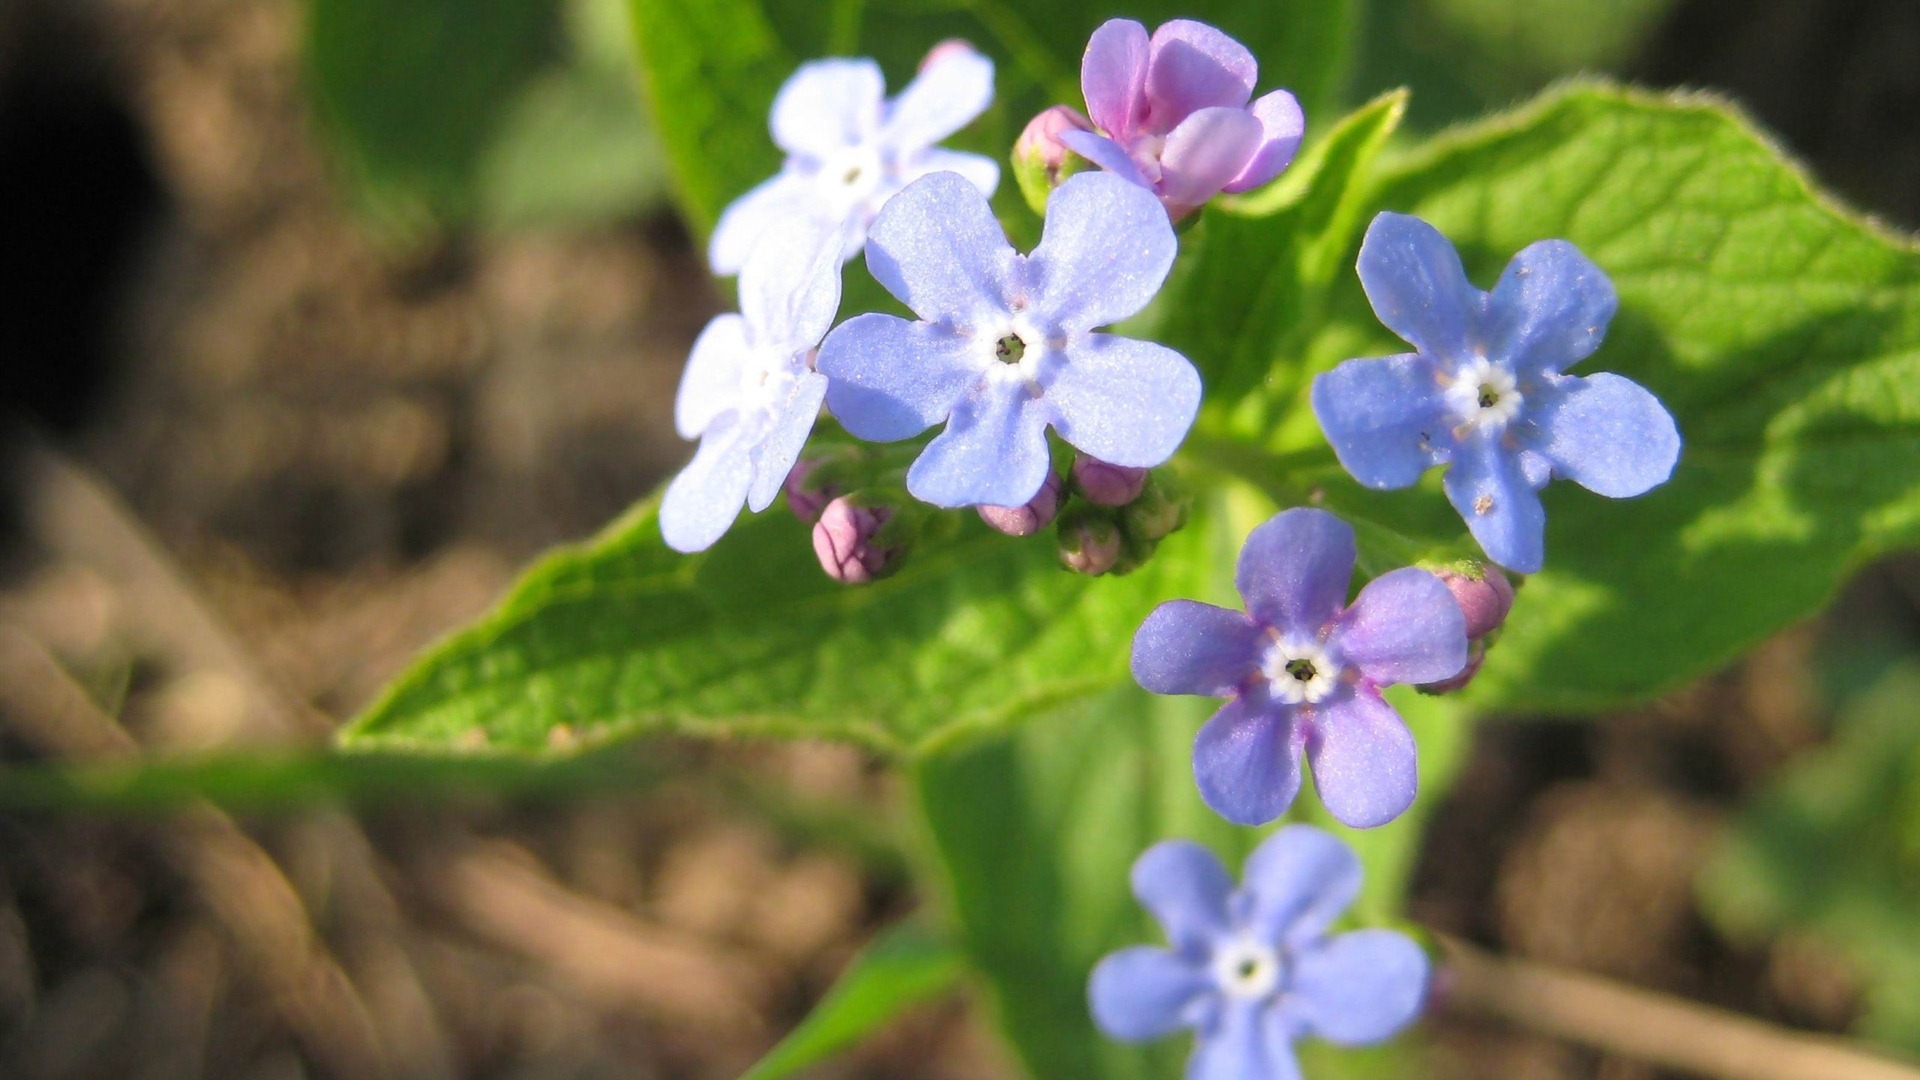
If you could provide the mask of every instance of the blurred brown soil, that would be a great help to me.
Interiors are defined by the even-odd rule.
[[[229,746],[262,737],[263,696],[283,695],[299,717],[347,717],[432,639],[482,611],[520,563],[546,545],[590,534],[686,454],[668,423],[674,386],[691,336],[719,303],[686,239],[669,220],[581,234],[457,239],[421,255],[381,250],[343,210],[298,92],[295,0],[99,0],[67,47],[103,46],[109,80],[135,109],[171,207],[150,236],[116,332],[126,364],[105,407],[66,448],[100,476],[259,671],[238,670],[179,626],[148,626],[122,578],[41,530],[0,591],[0,651],[11,671],[63,671],[52,708],[97,734],[86,746],[0,731],[5,760]],[[442,809],[303,812],[235,822],[209,809],[153,821],[0,814],[0,1076],[15,1078],[725,1077],[736,1074],[814,1002],[856,947],[914,903],[902,883],[836,850],[802,843],[726,798],[730,779],[773,786],[884,820],[898,809],[884,770],[858,752],[837,747],[680,746],[676,782],[626,795],[554,803],[470,800]],[[1466,774],[1436,822],[1418,876],[1413,914],[1427,924],[1501,948],[1815,1029],[1842,1031],[1860,1007],[1853,976],[1804,941],[1739,950],[1706,929],[1692,899],[1692,873],[1738,798],[1821,737],[1803,628],[1772,642],[1740,667],[1647,710],[1586,725],[1523,719],[1484,724]],[[1005,1057],[963,1002],[922,1011],[821,1077],[1011,1077]],[[1550,1080],[1642,1080],[1646,1068],[1494,1027],[1437,1022],[1439,1075]]]

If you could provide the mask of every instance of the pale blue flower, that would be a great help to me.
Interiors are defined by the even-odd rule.
[[[837,238],[797,222],[769,231],[753,249],[739,278],[741,314],[723,314],[710,321],[695,342],[675,402],[675,423],[681,437],[700,440],[694,459],[670,482],[658,516],[667,545],[683,553],[704,550],[725,534],[744,504],[756,512],[766,508],[780,492],[818,417],[828,380],[810,369],[809,357],[830,326],[840,302],[840,262]]]
[[[876,312],[858,316],[836,327],[822,344],[817,368],[830,378],[827,405],[849,432],[868,440],[908,439],[943,421],[948,425],[915,460],[906,478],[910,493],[936,506],[1022,506],[1040,490],[1049,473],[1048,426],[1081,451],[1117,466],[1150,467],[1163,463],[1181,443],[1197,412],[1201,389],[1198,373],[1185,357],[1161,345],[1093,331],[1140,311],[1158,291],[1172,264],[1177,243],[1167,216],[1149,191],[1104,173],[1079,174],[1063,183],[1050,198],[1041,242],[1028,257],[1014,252],[981,193],[959,176],[942,173],[921,179],[896,195],[873,224],[866,257],[875,278],[920,317],[915,322]]]
[[[1313,410],[1342,464],[1361,483],[1374,488],[1410,487],[1432,465],[1448,465],[1444,489],[1477,541],[1494,562],[1520,573],[1538,572],[1543,565],[1545,515],[1536,490],[1558,475],[1602,495],[1617,498],[1640,495],[1670,477],[1682,445],[1673,419],[1656,397],[1635,382],[1607,372],[1581,377],[1562,373],[1597,350],[1618,303],[1606,274],[1566,241],[1546,239],[1517,253],[1490,294],[1472,287],[1453,246],[1435,228],[1412,216],[1381,212],[1366,233],[1358,261],[1358,274],[1379,319],[1418,350],[1411,354],[1348,361],[1314,379]]]
[[[1413,940],[1395,931],[1371,928],[1330,936],[1327,930],[1359,894],[1361,863],[1337,837],[1307,825],[1282,827],[1247,858],[1244,884],[1239,889],[1213,853],[1190,841],[1166,841],[1144,852],[1132,869],[1133,893],[1163,927],[1169,947],[1136,946],[1108,955],[1095,967],[1088,989],[1095,1024],[1109,1037],[1130,1042],[1157,1039],[1187,1028],[1196,1034],[1186,1080],[1301,1080],[1293,1043],[1310,1036],[1343,1046],[1367,1045],[1388,1039],[1418,1017],[1426,997],[1431,964]]]
[[[841,257],[850,259],[862,249],[868,227],[883,205],[906,184],[931,173],[950,170],[984,194],[993,193],[1000,174],[995,162],[979,155],[939,149],[936,145],[969,123],[992,102],[993,62],[963,43],[949,42],[931,51],[919,75],[894,99],[886,101],[883,75],[871,59],[827,59],[804,64],[787,80],[776,97],[769,122],[774,141],[788,156],[780,173],[741,196],[722,213],[709,244],[711,269],[722,276],[737,273],[756,239],[771,226],[784,220],[801,219],[838,235]]]

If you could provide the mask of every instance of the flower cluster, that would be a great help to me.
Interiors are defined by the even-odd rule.
[[[696,340],[674,408],[677,430],[700,446],[665,494],[658,517],[667,544],[686,553],[714,545],[746,507],[758,513],[784,492],[829,577],[856,586],[891,574],[946,511],[963,508],[1010,538],[1053,530],[1062,566],[1091,576],[1131,571],[1187,520],[1190,498],[1170,462],[1199,415],[1203,381],[1193,362],[1167,346],[1107,329],[1148,308],[1180,252],[1175,225],[1215,197],[1268,183],[1292,161],[1305,127],[1298,103],[1283,89],[1255,98],[1258,65],[1243,45],[1203,23],[1109,21],[1092,35],[1081,71],[1087,112],[1055,105],[1030,121],[1013,151],[1014,177],[1043,220],[1038,246],[1017,252],[988,202],[1000,178],[991,160],[938,147],[991,103],[993,63],[961,41],[940,44],[892,100],[873,61],[837,58],[804,64],[778,92],[769,126],[786,164],[723,213],[708,251],[715,272],[738,275],[740,313],[717,316]],[[1557,475],[1610,498],[1641,494],[1669,477],[1681,447],[1671,416],[1650,392],[1619,375],[1566,373],[1598,348],[1617,304],[1607,275],[1564,240],[1540,241],[1519,252],[1490,293],[1473,288],[1451,243],[1419,218],[1382,212],[1361,244],[1357,275],[1380,320],[1415,351],[1348,361],[1313,379],[1310,405],[1341,464],[1366,488],[1402,488],[1444,465],[1444,490],[1492,565],[1476,557],[1391,570],[1353,588],[1359,553],[1353,528],[1323,508],[1287,508],[1250,532],[1235,567],[1243,611],[1175,598],[1154,609],[1134,635],[1130,670],[1146,691],[1226,699],[1195,736],[1192,768],[1203,801],[1229,822],[1260,826],[1289,811],[1310,769],[1320,801],[1346,827],[1379,827],[1407,811],[1419,789],[1415,737],[1382,690],[1403,683],[1433,694],[1460,690],[1476,675],[1516,599],[1512,573],[1536,573],[1546,558],[1541,488]],[[1179,841],[1152,848],[1134,868],[1134,891],[1165,928],[1170,946],[1113,953],[1091,975],[1091,1008],[1103,1031],[1129,1041],[1192,1028],[1195,1080],[1297,1078],[1291,1043],[1308,1034],[1346,1045],[1384,1039],[1414,1019],[1424,998],[1429,962],[1408,938],[1386,931],[1326,932],[1358,890],[1359,861],[1332,835],[1294,825],[1277,831],[1250,859],[1242,889],[1203,848]],[[864,251],[866,269],[912,316],[864,312],[837,323],[843,263]]]

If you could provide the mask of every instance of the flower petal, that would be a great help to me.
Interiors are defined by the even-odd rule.
[[[960,174],[939,171],[912,182],[886,203],[868,231],[867,263],[877,280],[925,321],[949,319],[968,324],[984,313],[1003,311],[1017,257],[981,191]]]
[[[846,147],[865,142],[881,123],[885,81],[879,66],[870,59],[831,58],[804,63],[784,83],[775,98],[770,117],[772,140],[787,153],[820,159]]]
[[[784,221],[794,220],[815,221],[826,227],[820,217],[822,210],[812,180],[802,172],[789,169],[761,183],[738,198],[725,209],[717,222],[708,247],[709,266],[719,276],[731,276],[740,272],[754,245],[768,229]]]
[[[1000,174],[998,163],[981,155],[935,148],[921,152],[902,164],[902,185],[939,171],[957,173],[985,196],[990,196],[996,190]]]
[[[1380,1042],[1400,1031],[1419,1015],[1425,1003],[1431,964],[1425,952],[1406,935],[1385,929],[1365,929],[1341,935],[1296,957],[1286,1011],[1319,1037],[1340,1045],[1362,1045]]]
[[[1257,62],[1246,47],[1213,26],[1190,20],[1172,20],[1157,27],[1151,38],[1146,92],[1150,107],[1147,126],[1155,132],[1168,132],[1196,111],[1212,107],[1244,108],[1250,99],[1257,75]]]
[[[796,353],[817,345],[831,326],[839,304],[841,292],[841,250],[839,236],[803,220],[789,220],[771,227],[758,239],[741,270],[738,284],[741,310],[759,345],[789,347]]]
[[[1518,452],[1502,446],[1498,438],[1475,434],[1459,443],[1454,452],[1452,464],[1445,477],[1444,487],[1452,504],[1462,516],[1475,539],[1494,562],[1518,573],[1537,573],[1544,563],[1544,510],[1521,465]]]
[[[1434,574],[1416,567],[1406,567],[1386,573],[1368,583],[1337,621],[1330,643],[1342,660],[1355,665],[1368,680],[1377,685],[1438,682],[1460,673],[1468,659],[1465,615],[1447,587]]]
[[[825,401],[836,418],[856,437],[873,441],[893,441],[914,436],[946,418],[993,361],[984,356],[971,338],[943,325],[909,321],[881,313],[865,313],[834,327],[821,344],[815,369],[829,379]]]
[[[1307,825],[1287,825],[1278,830],[1250,854],[1243,868],[1243,890],[1251,897],[1250,928],[1258,939],[1293,949],[1321,937],[1360,894],[1363,868],[1354,851],[1330,832]]]
[[[1249,692],[1234,698],[1217,711],[1200,730],[1194,744],[1194,774],[1204,802],[1228,821],[1243,825],[1259,825],[1275,819],[1287,809],[1300,789],[1300,757],[1304,733],[1291,711],[1270,702],[1263,693]]]
[[[1262,123],[1263,137],[1255,152],[1235,177],[1221,189],[1227,193],[1239,193],[1258,187],[1272,180],[1290,165],[1303,139],[1305,120],[1303,111],[1292,94],[1284,90],[1275,90],[1256,100],[1248,111]]]
[[[1413,736],[1398,713],[1372,689],[1361,685],[1330,698],[1314,710],[1305,749],[1320,798],[1335,819],[1352,828],[1371,828],[1395,819],[1411,805],[1417,792],[1417,755]]]
[[[1243,108],[1211,107],[1192,112],[1169,133],[1160,156],[1161,170],[1159,192],[1170,213],[1177,214],[1204,204],[1240,174],[1262,145],[1265,130],[1259,120]]]
[[[817,419],[828,383],[826,378],[814,372],[803,372],[797,378],[784,400],[775,411],[765,432],[752,453],[752,485],[747,494],[747,505],[754,513],[763,510],[777,497],[800,455]]]
[[[1063,362],[1052,368],[1044,379],[1043,401],[1052,409],[1054,424],[1065,441],[1097,459],[1115,465],[1138,468],[1158,466],[1172,456],[1192,425],[1201,399],[1200,379],[1193,365],[1183,355],[1156,343],[1102,334],[1089,334],[1070,345]]]
[[[966,397],[952,410],[947,428],[929,443],[907,471],[907,491],[922,501],[945,508],[979,505],[1021,506],[1034,496],[1045,482],[1050,466],[1043,411],[1019,387],[987,387]]]
[[[1517,373],[1536,372],[1557,373],[1591,355],[1598,348],[1617,309],[1617,295],[1608,276],[1572,244],[1562,239],[1535,242],[1513,256],[1491,294],[1486,340],[1488,358],[1510,366]]]
[[[1158,177],[1148,178],[1124,147],[1110,139],[1089,131],[1068,130],[1060,133],[1059,138],[1068,148],[1107,171],[1141,187],[1150,188]]]
[[[1208,955],[1211,943],[1229,932],[1228,901],[1235,887],[1232,877],[1211,850],[1191,840],[1171,840],[1158,843],[1141,855],[1132,866],[1130,881],[1135,896],[1162,926],[1173,949],[1189,955]]]
[[[1425,354],[1457,362],[1471,352],[1471,337],[1485,297],[1469,283],[1455,248],[1441,233],[1417,217],[1382,211],[1370,223],[1356,265],[1367,296],[1380,321]]]
[[[1554,380],[1553,391],[1537,404],[1530,402],[1529,413],[1539,434],[1531,447],[1551,461],[1556,472],[1601,495],[1616,498],[1637,496],[1669,479],[1678,459],[1682,442],[1672,417],[1654,394],[1625,377],[1605,372],[1585,377],[1564,377]]]
[[[1185,1071],[1185,1080],[1301,1080],[1301,1073],[1289,1042],[1289,1033],[1284,1026],[1273,1022],[1274,1012],[1251,1002],[1228,1002],[1217,1025],[1197,1038]]]
[[[994,62],[972,48],[956,48],[939,52],[890,104],[882,129],[882,140],[898,152],[910,152],[930,147],[963,128],[990,105],[994,91]]]
[[[1137,684],[1154,693],[1221,697],[1231,695],[1258,665],[1261,630],[1242,613],[1190,600],[1174,600],[1159,604],[1136,631],[1132,643],[1131,670]]]
[[[1250,532],[1238,558],[1235,583],[1254,620],[1285,632],[1313,636],[1338,613],[1345,601],[1356,559],[1353,528],[1333,514],[1313,508],[1294,508],[1278,514]]]
[[[722,420],[704,435],[691,462],[670,482],[660,507],[659,520],[663,536],[669,547],[684,554],[705,550],[720,538],[739,515],[753,477],[750,456],[752,441],[736,418]]]
[[[740,315],[728,313],[717,316],[708,322],[694,343],[676,396],[675,407],[675,426],[681,437],[692,440],[700,437],[719,415],[735,408],[738,403],[738,392],[745,366],[750,361],[753,348],[749,342],[747,323]]]
[[[1432,361],[1418,353],[1397,356],[1349,360],[1315,377],[1311,393],[1313,411],[1342,465],[1362,484],[1379,490],[1413,485],[1426,469],[1447,459],[1444,447],[1451,443],[1450,427]]]
[[[1185,1014],[1194,1001],[1213,990],[1207,970],[1165,949],[1137,945],[1105,956],[1095,968],[1088,984],[1089,1005],[1096,1025],[1107,1037],[1128,1042],[1145,1041],[1165,1036],[1186,1025]]]
[[[1147,112],[1146,83],[1151,43],[1143,25],[1132,20],[1111,19],[1093,31],[1083,56],[1082,89],[1088,108],[1088,116],[1104,131],[1118,139],[1129,139]]]
[[[1030,307],[1036,318],[1050,319],[1058,329],[1069,334],[1116,322],[1141,311],[1160,289],[1173,263],[1178,243],[1166,213],[1152,193],[1120,177],[1104,173],[1081,173],[1068,178],[1049,198],[1041,242],[1026,261],[1035,292]]]

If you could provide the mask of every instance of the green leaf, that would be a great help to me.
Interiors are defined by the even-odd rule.
[[[1100,956],[1128,945],[1161,942],[1160,932],[1129,892],[1129,867],[1142,852],[1160,840],[1188,837],[1210,846],[1234,871],[1264,834],[1226,823],[1200,802],[1190,771],[1193,734],[1218,703],[1203,699],[1157,697],[1129,686],[1031,720],[1015,732],[921,761],[913,772],[921,808],[944,874],[947,903],[969,957],[991,986],[1001,1026],[1033,1076],[1045,1080],[1158,1080],[1179,1075],[1188,1041],[1184,1036],[1138,1047],[1108,1041],[1093,1028],[1086,1003],[1087,979]],[[1310,789],[1296,803],[1296,818],[1330,826],[1356,847],[1368,869],[1364,895],[1351,914],[1357,926],[1396,920],[1431,794],[1405,817],[1379,829],[1357,832],[1326,822]],[[1467,727],[1448,701],[1393,694],[1419,739],[1423,784],[1431,791],[1444,788],[1466,745]],[[1338,1051],[1327,1055],[1317,1076],[1359,1075],[1365,1061],[1343,1062]],[[1400,1068],[1384,1074],[1406,1076],[1419,1071]]]
[[[833,55],[869,55],[882,63],[891,93],[903,87],[930,46],[955,36],[969,40],[997,61],[995,106],[952,144],[1004,162],[1025,121],[1051,103],[1084,104],[1079,93],[1079,61],[1091,31],[1112,13],[1108,5],[1077,2],[1020,5],[1006,0],[840,0],[824,5],[817,0],[632,0],[636,38],[655,119],[666,147],[682,208],[703,233],[731,200],[777,171],[782,158],[767,134],[767,115],[777,89],[802,61]],[[1261,62],[1261,89],[1285,85],[1300,97],[1313,123],[1329,107],[1343,78],[1355,18],[1350,0],[1306,0],[1288,5],[1285,19],[1232,0],[1147,0],[1128,9],[1127,15],[1151,26],[1178,16],[1212,22],[1247,45]],[[1010,177],[998,194],[1004,218],[1026,218]]]
[[[972,730],[1007,723],[1035,709],[1126,682],[1130,635],[1154,604],[1174,595],[1193,595],[1192,577],[1218,553],[1211,530],[1193,525],[1168,539],[1147,566],[1124,578],[1089,579],[1058,568],[1051,533],[1019,541],[991,532],[970,515],[948,515],[959,535],[924,541],[895,577],[853,589],[828,580],[815,562],[808,530],[782,508],[743,517],[720,543],[703,555],[683,556],[664,547],[652,503],[641,506],[590,544],[553,554],[527,574],[495,612],[429,654],[343,734],[348,744],[394,748],[533,751],[588,745],[648,730],[845,738],[890,751],[924,749]]]
[[[1746,806],[1700,877],[1699,889],[1705,913],[1722,931],[1755,945],[1791,931],[1809,935],[1833,947],[1868,978],[1868,1007],[1860,1033],[1892,1047],[1920,1054],[1920,949],[1912,930],[1920,920],[1920,725],[1914,724],[1912,704],[1920,693],[1920,670],[1909,664],[1885,677],[1845,713],[1833,742],[1790,768]]]
[[[1370,178],[1369,205],[1420,215],[1456,242],[1471,278],[1490,286],[1513,253],[1542,237],[1569,238],[1612,275],[1622,308],[1603,349],[1576,371],[1619,371],[1653,390],[1674,412],[1687,447],[1672,482],[1639,499],[1608,501],[1563,481],[1546,489],[1548,567],[1529,581],[1469,700],[1495,708],[1587,711],[1645,698],[1722,665],[1759,639],[1817,610],[1850,570],[1873,555],[1920,541],[1920,261],[1912,244],[1834,207],[1757,132],[1719,101],[1581,84],[1525,108],[1442,137]],[[1423,552],[1470,551],[1463,527],[1439,494],[1437,470],[1412,492],[1364,492],[1334,464],[1305,400],[1306,377],[1346,359],[1405,351],[1375,319],[1353,274],[1341,272],[1328,296],[1325,321],[1302,334],[1272,333],[1258,308],[1222,295],[1207,310],[1223,340],[1266,341],[1280,414],[1241,424],[1245,402],[1214,403],[1234,419],[1201,432],[1191,445],[1219,465],[1256,480],[1283,503],[1314,497],[1355,521],[1376,565]],[[1218,441],[1257,439],[1263,458]]]
[[[945,996],[958,985],[966,967],[957,949],[910,924],[889,930],[860,953],[813,1011],[744,1075],[740,1080],[780,1080],[828,1059],[870,1035],[912,1008]]]

